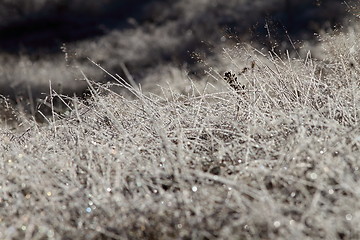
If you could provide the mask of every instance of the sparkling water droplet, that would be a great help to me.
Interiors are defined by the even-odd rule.
[[[351,221],[353,217],[352,214],[347,214],[346,216],[346,220],[349,221]]]
[[[47,235],[49,238],[53,238],[54,236],[55,235],[53,230],[49,230],[47,233]]]
[[[192,189],[193,192],[197,192],[198,189],[197,186],[193,186]]]
[[[278,228],[282,225],[281,224],[279,221],[275,221],[274,223],[274,227],[277,228]]]
[[[316,173],[311,173],[310,176],[310,178],[314,180],[318,178],[316,177],[318,177]]]

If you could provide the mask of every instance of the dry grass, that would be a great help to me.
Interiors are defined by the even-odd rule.
[[[211,78],[203,89],[190,81],[185,95],[170,87],[163,89],[164,95],[145,94],[120,80],[119,84],[136,96],[136,100],[129,100],[92,82],[92,95],[86,102],[74,98],[67,112],[61,117],[54,113],[45,126],[26,119],[19,128],[12,129],[2,126],[0,132],[0,239],[360,239],[360,193],[359,184],[360,178],[359,79],[360,75],[359,32],[356,28],[346,33],[325,40],[324,60],[280,58],[273,54],[262,55],[256,50],[246,47],[226,51],[229,73],[225,80],[223,72],[209,71]]]
[[[255,44],[271,46],[277,44],[279,48],[284,48],[281,44],[289,42],[284,27],[294,39],[314,40],[313,32],[323,28],[330,29],[334,25],[344,23],[347,17],[346,6],[341,1],[335,0],[322,1],[321,6],[316,6],[313,0],[273,0],[269,1],[257,0],[229,0],[225,2],[217,0],[194,1],[184,0],[161,1],[157,0],[148,1],[142,0],[103,1],[27,0],[5,0],[0,2],[0,86],[0,93],[14,99],[24,97],[43,98],[49,91],[49,79],[54,90],[71,96],[84,90],[83,82],[73,80],[78,78],[78,67],[92,80],[104,83],[110,79],[88,63],[90,58],[112,72],[123,75],[122,62],[126,65],[137,82],[154,80],[149,85],[156,85],[159,79],[167,79],[167,72],[186,70],[201,78],[205,68],[190,56],[194,51],[207,61],[216,56],[220,49],[247,40]],[[264,27],[267,23],[270,36]],[[296,18],[292,19],[293,13],[296,12]],[[214,59],[215,63],[220,59]]]

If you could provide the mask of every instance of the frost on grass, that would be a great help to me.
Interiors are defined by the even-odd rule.
[[[214,53],[226,46],[246,41],[271,47],[275,45],[283,49],[291,44],[283,44],[290,38],[314,41],[313,32],[318,32],[322,29],[331,29],[338,24],[348,26],[349,10],[353,4],[355,13],[357,0],[347,0],[346,4],[338,0],[317,1],[311,0],[229,0],[225,1],[217,0],[196,1],[188,0],[149,1],[143,0],[110,0],[98,1],[76,0],[1,0],[0,8],[0,93],[17,102],[19,98],[32,99],[43,98],[42,93],[48,92],[50,79],[53,89],[60,93],[72,96],[74,92],[79,94],[86,88],[79,79],[78,68],[82,69],[92,81],[105,82],[110,79],[88,63],[88,57],[110,71],[123,74],[123,63],[137,80],[149,82],[153,85],[164,79],[175,69],[179,71],[185,68],[197,77],[203,77],[203,65],[197,63],[197,56],[210,60],[217,61]],[[294,46],[298,45],[297,41],[293,41]],[[32,110],[29,106],[28,111]]]
[[[179,94],[169,88],[164,96],[144,94],[134,88],[128,87],[138,99],[130,100],[103,89],[92,89],[92,97],[85,102],[73,99],[70,112],[64,117],[52,116],[46,126],[25,120],[20,129],[12,130],[2,127],[0,133],[0,239],[356,239],[360,239],[359,190],[360,171],[359,86],[359,49],[355,42],[345,35],[338,38],[349,42],[356,49],[349,52],[348,45],[338,45],[338,51],[323,61],[316,61],[310,58],[300,60],[290,59],[283,60],[275,55],[259,55],[244,49],[241,56],[228,64],[228,74],[211,72],[220,91],[209,93],[192,85],[188,95]],[[245,62],[249,53],[254,61],[245,69],[238,64]],[[337,43],[330,39],[327,47]]]

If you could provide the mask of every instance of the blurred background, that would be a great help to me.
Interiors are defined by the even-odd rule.
[[[81,95],[87,87],[79,71],[83,71],[92,81],[106,82],[112,79],[88,60],[91,59],[112,73],[116,73],[125,78],[124,69],[128,70],[132,77],[146,89],[165,81],[177,82],[181,78],[201,79],[204,75],[204,70],[210,65],[215,66],[221,57],[223,48],[246,42],[265,51],[272,50],[280,52],[286,49],[296,50],[306,43],[309,47],[317,43],[317,33],[345,31],[349,24],[353,23],[358,12],[358,1],[326,0],[192,0],[100,0],[96,1],[76,0],[0,0],[0,94],[9,98],[14,102],[35,106],[37,99],[44,98],[49,92],[49,82],[55,91],[72,96],[74,94]]]

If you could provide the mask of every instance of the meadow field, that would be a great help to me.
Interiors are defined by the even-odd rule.
[[[255,10],[272,8],[260,1],[229,2],[222,5],[220,1],[153,1],[151,15],[143,21],[144,13],[129,21],[132,27],[115,27],[93,38],[73,39],[58,51],[52,41],[40,48],[31,40],[19,44],[31,44],[28,49],[0,40],[1,77],[0,172],[0,239],[59,239],[64,240],[79,239],[210,239],[360,239],[360,122],[360,26],[357,5],[352,5],[337,19],[312,20],[295,23],[301,25],[318,23],[316,37],[309,26],[297,31],[288,28],[285,35],[270,29],[237,36],[235,32],[224,34],[222,26],[234,24],[243,17],[235,12],[254,12],[251,26],[262,19],[262,14],[257,15]],[[56,2],[37,1],[22,11],[30,15],[42,8],[53,11]],[[181,18],[173,14],[156,10],[162,3],[182,13]],[[273,10],[274,19],[289,19],[285,12]],[[77,11],[80,0],[66,6],[67,12]],[[334,4],[325,5],[326,10],[342,11],[334,0]],[[6,28],[18,21],[13,13],[14,20],[0,20]],[[205,8],[212,18],[205,18],[198,10]],[[194,26],[190,35],[177,33]],[[302,1],[290,1],[297,7]],[[187,47],[192,57],[186,56]],[[288,1],[268,1],[274,3]],[[332,21],[340,26],[334,27]]]
[[[223,48],[234,46],[239,43],[249,43],[253,46],[266,51],[275,47],[279,50],[298,48],[306,41],[312,46],[318,41],[315,33],[332,31],[348,25],[349,12],[357,1],[346,1],[330,0],[322,2],[311,0],[230,0],[225,3],[219,0],[202,0],[198,1],[186,0],[122,0],[92,1],[78,0],[74,1],[56,0],[2,0],[0,6],[0,93],[18,103],[23,99],[43,99],[49,92],[49,81],[56,92],[72,96],[75,92],[79,96],[87,86],[80,73],[79,68],[93,81],[105,83],[112,80],[96,68],[88,59],[92,60],[112,72],[125,77],[124,64],[135,80],[149,90],[159,83],[169,81],[174,71],[184,72],[193,79],[203,79],[207,67],[199,59],[219,68]]]

